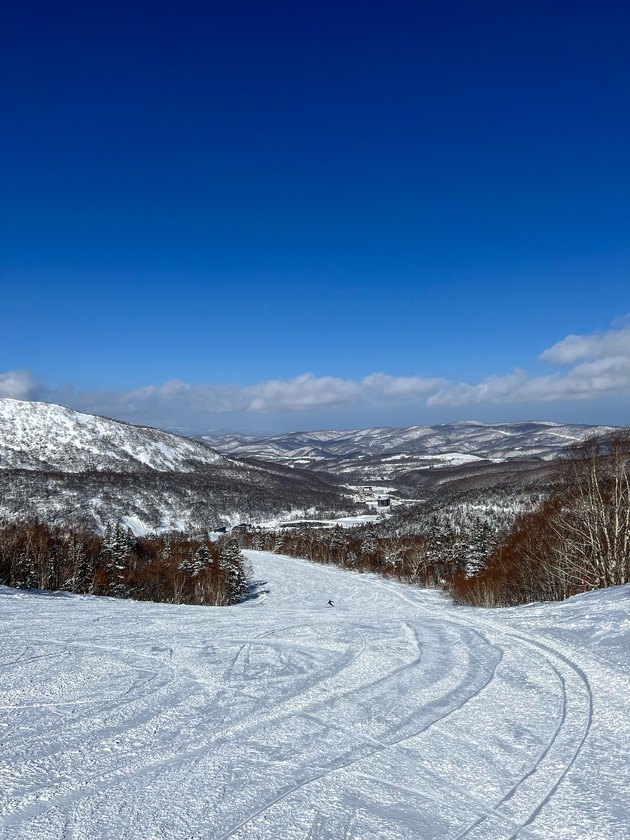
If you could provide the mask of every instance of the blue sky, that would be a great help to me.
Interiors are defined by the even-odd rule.
[[[630,313],[629,8],[626,3],[305,2],[35,3],[10,1],[2,47],[3,173],[0,282],[0,395],[51,400],[129,420],[160,425],[269,430],[442,422],[457,419],[550,419],[627,424],[630,405]]]

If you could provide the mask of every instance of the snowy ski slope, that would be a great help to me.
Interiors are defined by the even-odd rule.
[[[0,759],[0,837],[39,840],[202,840],[285,840],[438,840],[507,840],[512,839],[621,840],[630,836],[630,587],[579,596],[568,602],[493,612],[451,607],[442,595],[336,569],[251,551],[260,597],[232,608],[179,607],[60,594],[50,595],[0,589]]]

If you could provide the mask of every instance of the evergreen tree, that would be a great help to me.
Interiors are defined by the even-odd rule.
[[[284,550],[286,543],[286,535],[283,530],[279,530],[276,534],[275,544],[272,552],[282,554]]]
[[[479,574],[485,566],[486,560],[493,546],[493,535],[492,530],[487,522],[482,522],[478,517],[473,525],[471,533],[470,541],[467,552],[466,573],[466,577],[470,578]]]
[[[349,551],[346,557],[345,561],[347,566],[354,567],[357,563],[358,559],[356,553],[353,551]]]
[[[379,547],[377,539],[375,533],[372,531],[368,531],[366,535],[361,544],[361,550],[362,554],[367,555],[375,555],[378,551]]]
[[[248,584],[244,569],[244,558],[236,541],[230,539],[221,546],[219,556],[219,567],[227,574],[230,588],[230,602],[234,603],[246,597],[248,593]]]
[[[58,554],[55,545],[50,545],[46,553],[42,569],[42,584],[40,588],[51,591],[57,591],[60,587],[60,579],[59,581],[60,566]]]
[[[330,533],[329,548],[329,553],[333,562],[338,563],[345,555],[345,539],[343,530],[337,523]]]
[[[192,561],[190,573],[193,578],[198,576],[206,566],[210,566],[212,563],[212,558],[207,545],[201,544],[195,553]]]
[[[182,572],[187,576],[193,576],[193,570],[195,567],[195,563],[193,554],[191,549],[189,549],[188,552],[181,561],[178,566],[178,570]]]
[[[91,558],[87,555],[82,541],[73,536],[68,543],[67,558],[72,572],[72,576],[67,583],[68,588],[75,593],[86,593],[90,591],[92,584],[93,571]]]
[[[123,597],[125,590],[125,572],[128,560],[134,541],[133,534],[118,522],[115,526],[108,525],[105,530],[103,544],[103,548],[101,560],[107,575],[107,593],[115,597]]]
[[[27,552],[23,552],[18,555],[17,561],[13,563],[12,570],[12,575],[10,585],[16,588],[23,589],[33,589],[37,588],[38,584],[37,576],[34,562],[31,556]]]

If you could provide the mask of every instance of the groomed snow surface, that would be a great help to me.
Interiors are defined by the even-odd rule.
[[[232,608],[179,607],[91,597],[0,590],[1,838],[139,840],[255,839],[350,840],[561,838],[568,840],[621,840],[630,837],[630,587],[588,594],[565,602],[498,611],[455,608],[440,594],[270,554],[251,552],[259,597]]]

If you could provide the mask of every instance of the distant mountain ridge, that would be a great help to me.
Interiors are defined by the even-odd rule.
[[[402,429],[383,427],[358,430],[302,432],[261,436],[229,433],[196,436],[221,453],[235,457],[272,461],[318,471],[326,470],[334,460],[343,465],[357,464],[364,459],[386,464],[388,460],[398,459],[408,467],[421,468],[447,463],[463,463],[476,460],[551,459],[569,445],[592,435],[612,432],[616,427],[581,424],[560,424],[549,421],[488,424],[475,421],[462,421],[457,423],[428,426],[414,426]]]
[[[474,421],[399,429],[382,427],[347,431],[328,430],[270,435],[215,434],[194,438],[83,413],[54,404],[4,399],[0,399],[0,518],[11,520],[32,517],[55,523],[73,520],[101,530],[108,521],[123,521],[139,533],[154,530],[193,530],[291,516],[333,516],[353,512],[361,503],[352,486],[370,484],[388,488],[403,499],[428,498],[451,489],[499,486],[546,486],[551,459],[567,445],[591,435],[612,432],[614,427],[546,422],[485,424]]]

